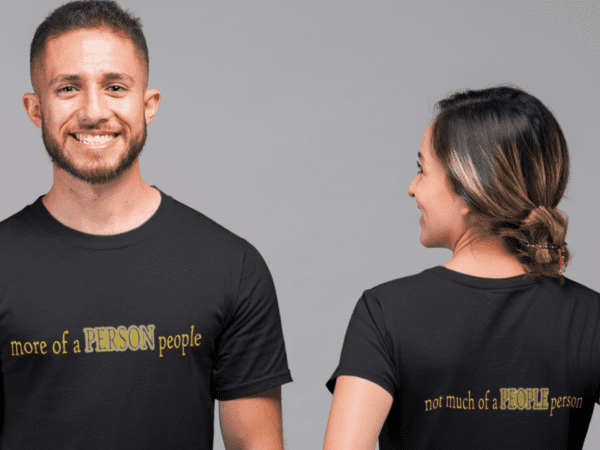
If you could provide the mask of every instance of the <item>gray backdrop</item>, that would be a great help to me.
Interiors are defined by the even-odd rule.
[[[344,335],[353,307],[363,291],[388,280],[413,274],[451,259],[448,249],[426,249],[420,245],[419,210],[406,191],[417,170],[415,163],[422,136],[431,119],[434,102],[461,88],[479,89],[502,83],[513,83],[541,99],[556,115],[569,145],[572,160],[570,185],[560,206],[569,216],[568,245],[575,254],[566,276],[600,292],[598,219],[600,110],[599,31],[599,1],[341,1],[307,0],[288,2],[270,0],[229,2],[120,0],[120,4],[141,16],[150,52],[150,86],[163,92],[159,112],[148,128],[149,138],[140,159],[143,179],[255,244],[269,265],[277,289],[293,383],[283,386],[283,415],[286,450],[322,448],[332,396],[324,386],[337,364]],[[3,138],[0,172],[0,221],[11,215],[51,189],[52,170],[41,139],[41,133],[28,119],[20,101],[24,92],[31,92],[27,52],[36,27],[62,1],[3,2],[0,17],[0,132]],[[594,450],[600,446],[600,414],[597,405],[584,449]],[[217,418],[215,449],[223,449]]]

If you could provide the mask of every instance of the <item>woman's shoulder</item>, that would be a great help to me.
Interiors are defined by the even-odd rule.
[[[408,299],[413,298],[421,299],[425,297],[430,299],[463,296],[468,291],[468,295],[472,296],[474,290],[479,295],[486,295],[486,291],[496,298],[501,293],[509,296],[509,291],[516,290],[523,294],[527,295],[525,291],[532,289],[539,296],[560,298],[562,303],[565,299],[586,303],[600,304],[600,293],[593,289],[581,283],[566,277],[564,284],[560,284],[559,279],[543,276],[535,280],[525,276],[518,275],[509,277],[481,277],[457,272],[442,266],[434,266],[415,274],[397,278],[384,282],[364,291],[364,296],[368,299],[377,299],[382,302],[387,299],[396,300],[400,298]]]
[[[365,295],[368,296],[381,298],[390,297],[394,297],[400,294],[406,296],[412,293],[418,293],[423,291],[424,287],[432,287],[435,283],[435,276],[433,272],[433,268],[423,270],[419,273],[393,279],[379,284],[369,289],[365,290]]]

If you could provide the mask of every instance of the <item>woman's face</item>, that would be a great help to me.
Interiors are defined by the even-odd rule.
[[[411,183],[408,192],[410,197],[414,198],[422,214],[420,220],[421,230],[420,241],[422,245],[428,248],[445,248],[454,249],[458,241],[467,231],[465,216],[468,212],[468,208],[461,197],[452,192],[444,169],[435,157],[431,142],[433,123],[424,132],[420,149],[420,164],[422,168]]]

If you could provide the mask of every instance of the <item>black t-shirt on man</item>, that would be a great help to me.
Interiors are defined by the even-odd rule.
[[[228,400],[248,396],[292,381],[288,366],[275,288],[265,262],[253,246],[196,211],[161,192],[161,204],[153,216],[140,227],[121,234],[106,236],[90,235],[66,227],[51,216],[39,199],[0,224],[0,349],[5,397],[5,419],[0,446],[1,450],[68,449],[213,449],[214,400]]]

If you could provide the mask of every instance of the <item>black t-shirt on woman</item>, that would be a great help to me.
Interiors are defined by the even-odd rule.
[[[393,404],[379,436],[380,450],[397,449],[582,449],[595,403],[599,397],[600,371],[600,294],[567,278],[563,286],[555,279],[543,276],[537,281],[521,276],[499,279],[479,278],[438,266],[415,275],[388,282],[366,291],[356,305],[346,333],[339,365],[326,386],[333,393],[336,379],[340,374],[361,377],[379,385],[393,396]]]

